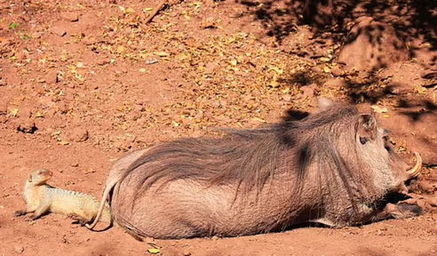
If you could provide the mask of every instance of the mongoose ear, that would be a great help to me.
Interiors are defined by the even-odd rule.
[[[32,182],[32,175],[29,175],[28,182]]]
[[[318,100],[319,112],[327,110],[329,108],[334,105],[334,102],[331,100],[325,97],[319,97]]]
[[[364,114],[359,116],[357,124],[358,125],[357,130],[357,131],[361,145],[362,144],[368,143],[367,142],[375,139],[377,134],[377,123],[375,117],[372,115]]]

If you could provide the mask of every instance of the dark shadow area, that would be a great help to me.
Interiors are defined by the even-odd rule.
[[[414,104],[414,105],[409,102],[405,100],[400,100],[398,105],[402,108],[407,109],[402,111],[401,112],[401,113],[407,116],[413,121],[418,121],[426,115],[435,115],[435,111],[437,111],[437,105],[428,100],[424,100],[418,103]],[[410,107],[420,107],[420,109],[418,110],[408,110],[408,108],[412,108]]]
[[[387,203],[397,204],[398,203],[401,201],[403,201],[411,198],[410,196],[405,194],[396,192],[392,192],[392,193],[387,194],[383,202],[386,204]]]
[[[318,82],[318,79],[316,78],[308,72],[306,72],[301,71],[293,74],[289,75],[284,78],[281,78],[277,80],[281,83],[282,83],[290,85],[290,84],[294,84],[300,86],[306,86],[314,82]]]
[[[38,132],[38,128],[34,125],[36,124],[32,124],[27,126],[25,125],[20,125],[17,127],[17,131],[23,133],[34,134],[37,130]]]
[[[354,81],[349,79],[345,79],[345,84],[346,94],[348,95],[350,103],[368,102],[374,104],[379,100],[385,97],[386,95],[384,88],[379,87],[375,88],[371,88],[369,87],[377,81],[373,75],[371,79],[367,79],[363,81]]]
[[[414,58],[419,52],[421,56],[428,55],[437,50],[437,0],[402,0],[391,2],[380,0],[283,0],[279,1],[269,0],[235,0],[240,4],[245,6],[246,10],[242,15],[250,16],[264,27],[267,36],[274,37],[280,46],[287,37],[292,37],[299,25],[308,25],[313,34],[305,41],[287,51],[291,54],[317,59],[321,57],[327,49],[337,46],[332,54],[334,62],[338,64],[338,70],[334,77],[340,77],[344,78],[343,84],[336,84],[334,89],[345,90],[349,102],[354,103],[366,102],[375,104],[383,99],[392,98],[397,100],[406,98],[406,94],[412,92],[413,88],[403,85],[391,84],[385,81],[388,78],[380,75],[380,70],[389,67],[394,63]],[[285,74],[278,79],[280,83],[302,87],[314,84],[321,86],[327,78],[332,77],[332,72],[323,70],[315,71],[310,69],[289,75]],[[437,57],[416,62],[423,66],[423,88],[431,89],[436,86],[437,75],[435,68]],[[420,120],[424,115],[431,114],[436,110],[436,105],[431,102],[424,102],[420,104],[424,110],[415,110],[406,109],[401,113],[408,116],[414,121]],[[347,67],[356,67],[356,69],[348,70]],[[323,62],[319,68],[323,69]]]
[[[320,33],[327,32],[347,32],[350,28],[349,23],[361,17],[366,16],[373,17],[374,20],[386,22],[394,26],[401,39],[406,40],[412,40],[416,38],[423,37],[425,41],[432,44],[431,50],[436,50],[437,5],[437,2],[433,0],[404,0],[393,2],[389,2],[382,0],[287,0],[280,1],[268,0],[237,0],[235,1],[247,7],[246,15],[252,15],[255,20],[259,20],[266,29],[269,36],[273,36],[279,41],[295,30],[295,25],[307,24],[312,26],[316,32]],[[375,42],[380,39],[374,38]]]
[[[259,20],[264,28],[266,29],[266,35],[273,37],[280,41],[285,37],[295,30],[295,24],[297,24],[299,20],[298,19],[295,12],[296,4],[291,1],[264,1],[242,0],[237,2],[247,7],[247,11],[246,15],[252,15],[255,20]],[[281,2],[279,7],[277,7],[277,2]]]
[[[349,67],[354,67],[360,72],[373,76],[375,72],[382,68],[386,68],[394,63],[420,56],[427,56],[437,49],[437,1],[431,0],[404,0],[389,2],[382,0],[286,0],[279,1],[266,0],[235,0],[246,8],[246,12],[241,15],[250,15],[263,26],[266,32],[266,36],[274,37],[280,45],[298,29],[298,25],[309,25],[312,32],[310,38],[295,50],[291,48],[290,53],[314,58],[326,51],[330,47],[339,46],[334,53],[337,63],[342,63]],[[382,91],[375,92],[374,95],[365,95],[355,89],[357,84],[350,84],[352,101],[363,96],[366,101],[374,102],[386,92]],[[433,70],[437,60],[431,57],[419,62],[425,69]],[[303,85],[309,84],[307,78],[301,74],[290,81]],[[432,71],[423,79],[433,79]],[[428,87],[434,86],[436,82],[431,82]]]
[[[301,120],[309,116],[309,112],[297,110],[289,109],[286,113],[286,114],[283,118],[283,122],[288,122]]]

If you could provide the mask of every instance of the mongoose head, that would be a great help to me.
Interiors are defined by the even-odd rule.
[[[34,185],[41,185],[46,183],[52,176],[53,175],[51,171],[46,170],[42,169],[38,169],[40,170],[36,170],[31,173],[28,179],[28,182]]]

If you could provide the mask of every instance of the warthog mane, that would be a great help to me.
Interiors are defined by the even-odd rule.
[[[216,185],[237,184],[237,194],[243,194],[254,189],[261,191],[263,187],[276,173],[287,171],[297,172],[298,182],[304,180],[307,168],[312,161],[317,161],[321,169],[335,171],[342,180],[347,190],[351,193],[348,180],[351,174],[350,165],[360,165],[355,156],[352,132],[357,130],[353,126],[358,114],[357,108],[350,105],[336,105],[324,111],[316,113],[298,121],[284,121],[261,128],[242,130],[228,130],[225,136],[218,138],[186,138],[165,143],[154,147],[130,166],[122,179],[129,178],[129,174],[137,170],[142,171],[139,180],[135,181],[137,195],[158,181],[163,185],[173,180],[182,179],[188,179],[208,185]],[[340,123],[349,123],[351,127],[350,131],[351,143],[343,146],[350,147],[352,158],[346,160],[342,158],[337,150],[338,145],[333,144],[340,134],[348,131],[335,131],[336,125]],[[319,174],[324,176],[329,174]]]

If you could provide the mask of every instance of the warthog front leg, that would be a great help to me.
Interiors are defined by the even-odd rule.
[[[376,215],[373,219],[373,221],[384,220],[384,219],[393,218],[397,219],[414,217],[420,215],[422,212],[422,208],[419,206],[415,204],[411,204],[404,202],[400,202],[396,204],[388,203],[383,210]]]

